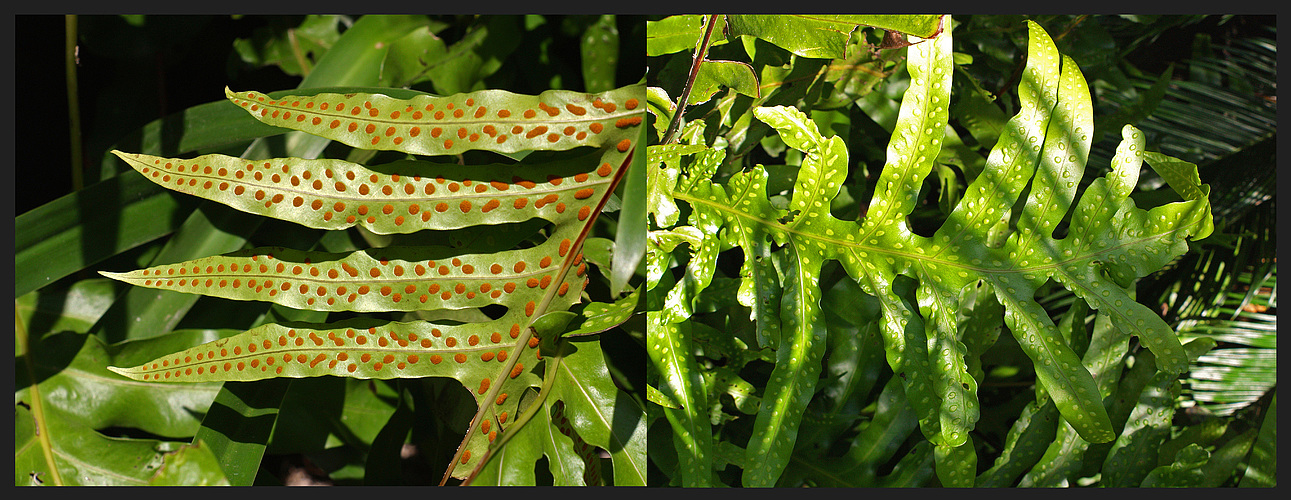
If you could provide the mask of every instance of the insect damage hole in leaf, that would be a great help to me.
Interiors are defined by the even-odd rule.
[[[522,391],[545,388],[534,403],[547,406],[563,401],[577,431],[597,447],[610,450],[617,484],[643,483],[643,445],[625,446],[627,428],[598,428],[610,422],[586,419],[607,404],[631,418],[634,409],[610,401],[546,398],[565,384],[608,384],[608,373],[580,371],[557,382],[536,368],[545,362],[532,323],[545,314],[575,308],[590,278],[582,247],[636,154],[645,96],[641,85],[594,93],[553,90],[529,96],[492,89],[442,97],[419,95],[403,100],[376,93],[317,93],[274,97],[258,92],[226,92],[227,99],[259,121],[328,138],[355,147],[434,156],[481,150],[498,152],[551,151],[546,160],[523,160],[513,165],[456,165],[408,159],[371,167],[341,160],[281,158],[254,161],[214,154],[185,160],[113,151],[147,179],[170,189],[209,199],[246,212],[331,231],[359,227],[377,234],[409,235],[402,241],[415,242],[421,231],[475,232],[456,247],[437,245],[395,246],[335,254],[278,247],[253,249],[105,276],[141,286],[241,300],[267,301],[303,310],[364,312],[484,309],[495,313],[475,322],[388,321],[362,316],[329,323],[269,323],[228,338],[180,351],[135,367],[110,369],[127,377],[150,382],[225,381],[329,375],[358,378],[447,377],[456,379],[474,396],[478,409],[444,477],[473,478],[498,448],[500,434],[519,422]],[[506,236],[515,243],[527,238],[535,242],[499,250],[488,229],[503,224],[543,230],[534,237]],[[583,358],[600,352],[587,346]],[[541,219],[543,226],[524,223]]]

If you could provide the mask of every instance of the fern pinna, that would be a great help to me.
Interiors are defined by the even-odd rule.
[[[659,373],[659,398],[672,429],[683,485],[707,485],[717,465],[704,378],[691,354],[695,348],[689,317],[695,313],[700,292],[710,285],[720,251],[738,246],[743,252],[738,298],[756,320],[757,347],[773,350],[774,368],[764,390],[743,459],[745,486],[774,486],[793,454],[799,427],[820,377],[828,337],[821,311],[819,274],[825,261],[836,260],[863,291],[877,299],[885,357],[934,452],[937,474],[945,485],[973,485],[977,459],[969,434],[979,419],[976,359],[996,338],[966,338],[958,313],[970,295],[985,312],[993,306],[1036,368],[1038,405],[1051,401],[1073,433],[1089,443],[1107,443],[1119,436],[1104,402],[1113,398],[1099,355],[1123,355],[1131,335],[1154,354],[1161,377],[1173,381],[1203,345],[1183,347],[1172,329],[1155,313],[1132,298],[1134,282],[1186,251],[1188,239],[1204,238],[1212,231],[1208,186],[1200,184],[1194,165],[1144,150],[1144,134],[1127,125],[1109,174],[1093,181],[1076,201],[1093,131],[1090,91],[1076,63],[1058,52],[1048,34],[1031,21],[1027,63],[1020,79],[1020,112],[1009,121],[980,174],[969,185],[955,208],[930,237],[913,233],[907,222],[941,149],[947,123],[953,67],[950,22],[940,34],[909,46],[907,66],[910,78],[874,194],[860,221],[841,220],[830,214],[830,204],[848,176],[848,148],[842,138],[822,136],[813,120],[796,108],[779,106],[754,108],[754,117],[773,128],[787,146],[803,154],[785,206],[769,200],[767,168],[757,166],[734,173],[724,183],[712,180],[727,151],[698,144],[668,144],[649,147],[652,184],[649,205],[656,227],[648,237],[651,297],[649,355]],[[1107,349],[1078,348],[1035,299],[1036,291],[1050,280],[1070,290],[1118,331]],[[1145,159],[1184,200],[1148,210],[1138,209],[1129,198]],[[675,247],[690,245],[687,269],[672,288],[660,287]],[[677,201],[689,206],[687,222],[681,226]],[[1069,215],[1065,236],[1054,232]]]
[[[467,478],[477,484],[533,484],[533,463],[546,454],[558,484],[582,484],[584,479],[599,481],[596,467],[586,467],[587,475],[555,471],[582,470],[591,445],[611,452],[614,485],[644,484],[644,429],[639,410],[613,385],[597,343],[557,344],[556,336],[600,332],[626,320],[636,302],[632,295],[617,304],[588,305],[578,321],[571,312],[588,282],[582,244],[634,160],[642,128],[644,89],[639,85],[593,94],[554,90],[531,96],[490,89],[443,97],[419,95],[406,99],[363,93],[270,96],[259,92],[225,92],[230,101],[266,124],[299,130],[356,147],[439,157],[477,149],[504,153],[548,151],[513,165],[459,165],[412,158],[370,167],[342,160],[285,158],[251,161],[217,154],[182,160],[113,151],[147,178],[170,189],[213,200],[244,211],[322,229],[338,230],[356,227],[377,234],[474,229],[480,237],[462,248],[428,245],[376,248],[341,254],[281,248],[258,248],[107,276],[137,285],[240,300],[260,300],[306,310],[371,312],[506,307],[500,317],[468,322],[391,322],[363,316],[326,324],[270,324],[115,372],[148,382],[237,381],[330,375],[362,378],[447,377],[456,379],[475,396],[478,409],[444,477]],[[506,459],[489,460],[506,442],[527,444],[508,447]],[[536,415],[541,425],[523,425]]]

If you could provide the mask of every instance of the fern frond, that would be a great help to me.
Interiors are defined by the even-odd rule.
[[[110,369],[126,377],[151,382],[240,381],[327,375],[358,378],[450,377],[470,391],[478,408],[444,476],[472,480],[480,475],[501,485],[533,471],[532,460],[503,468],[492,459],[511,439],[523,444],[515,448],[549,456],[556,468],[588,453],[588,444],[610,451],[616,485],[644,484],[644,427],[637,404],[614,387],[597,343],[587,341],[574,350],[560,336],[594,334],[626,321],[636,304],[635,295],[614,304],[590,304],[577,322],[572,312],[589,280],[582,247],[637,153],[645,95],[640,85],[591,94],[554,90],[531,96],[491,90],[441,97],[418,95],[405,99],[363,92],[270,97],[258,92],[226,93],[227,98],[260,122],[304,131],[353,146],[429,155],[458,154],[469,150],[566,152],[547,162],[529,160],[513,165],[458,165],[411,159],[369,167],[347,161],[286,158],[252,161],[220,155],[177,159],[113,152],[153,182],[247,212],[321,229],[342,230],[357,226],[377,234],[473,230],[480,240],[454,248],[441,245],[392,246],[340,254],[279,248],[258,248],[105,276],[136,285],[239,300],[267,301],[294,308],[326,312],[477,310],[471,320],[394,322],[364,317],[326,323],[266,324],[238,335],[180,351],[134,367]],[[503,223],[528,230],[532,246],[499,250],[486,230]],[[583,447],[571,454],[570,439],[533,441],[557,425],[560,413]],[[601,477],[591,467],[585,477],[561,476],[572,484]],[[534,417],[547,419],[541,429],[524,429]],[[506,311],[489,317],[481,310],[492,305]]]
[[[968,484],[972,471],[946,468],[969,460],[968,434],[978,419],[976,380],[969,372],[973,361],[956,316],[963,296],[980,283],[987,283],[1004,310],[1005,323],[1034,365],[1043,393],[1080,438],[1091,443],[1110,442],[1118,436],[1103,402],[1109,390],[1094,377],[1108,360],[1082,357],[1034,297],[1039,288],[1051,280],[1075,293],[1115,329],[1114,339],[1135,336],[1155,354],[1162,378],[1174,378],[1188,366],[1189,354],[1166,322],[1132,297],[1134,282],[1187,250],[1187,240],[1205,237],[1212,231],[1208,187],[1197,180],[1196,166],[1145,150],[1142,132],[1126,125],[1109,175],[1098,179],[1076,200],[1093,132],[1089,89],[1073,60],[1058,53],[1046,32],[1030,22],[1029,58],[1022,77],[1020,113],[1007,123],[981,174],[969,185],[949,218],[930,236],[915,235],[907,223],[923,181],[930,173],[942,145],[950,98],[952,66],[950,32],[910,46],[907,66],[911,76],[869,211],[860,221],[839,220],[828,211],[848,172],[848,150],[841,137],[825,137],[804,113],[788,107],[756,108],[753,114],[804,156],[785,208],[777,208],[767,196],[767,169],[757,166],[734,174],[724,184],[712,181],[712,157],[697,155],[689,168],[660,170],[656,176],[677,175],[660,183],[671,197],[690,206],[689,224],[703,239],[691,243],[692,258],[681,284],[670,290],[660,313],[675,324],[689,318],[694,297],[710,281],[717,249],[739,246],[745,254],[741,273],[756,302],[773,298],[760,287],[758,271],[773,243],[784,258],[778,308],[756,313],[758,323],[779,323],[779,341],[766,339],[777,355],[748,446],[744,482],[747,486],[772,486],[788,464],[805,407],[814,394],[825,347],[825,329],[820,318],[820,272],[825,261],[834,260],[881,305],[881,328],[889,366],[901,381],[923,433],[934,446],[939,475],[957,484]],[[1143,211],[1129,199],[1145,159],[1186,200]],[[1007,213],[1020,211],[1015,229],[998,244],[988,244]],[[1071,227],[1064,238],[1054,238],[1054,229],[1071,212]]]

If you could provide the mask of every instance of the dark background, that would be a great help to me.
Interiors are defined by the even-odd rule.
[[[153,120],[194,105],[222,99],[224,86],[277,89],[294,87],[301,81],[274,67],[258,69],[242,64],[231,49],[235,38],[249,38],[256,27],[267,25],[266,18],[246,17],[235,21],[231,16],[148,16],[142,28],[132,26],[119,16],[78,16],[79,52],[78,79],[84,159],[88,165],[97,165],[102,152],[119,138]],[[17,16],[16,21],[16,67],[26,69],[16,83],[16,112],[18,121],[35,120],[44,134],[25,129],[18,130],[17,158],[26,159],[17,171],[16,211],[17,215],[72,192],[70,139],[65,61],[65,17],[57,16]]]
[[[223,88],[277,90],[298,87],[302,77],[286,74],[276,66],[254,67],[242,61],[232,47],[237,38],[250,38],[257,28],[275,25],[297,26],[304,16],[177,16],[145,15],[141,26],[130,25],[121,15],[78,16],[79,50],[78,78],[84,163],[88,169],[86,185],[94,180],[103,154],[117,141],[151,121],[195,105],[224,99]],[[20,76],[15,78],[16,121],[29,125],[17,131],[16,158],[22,159],[16,169],[16,216],[72,192],[71,157],[65,60],[65,17],[61,15],[21,15],[15,17],[16,63]],[[643,48],[628,51],[628,47],[643,47],[645,34],[629,28],[630,16],[619,16],[620,45],[619,82],[633,83],[642,77],[645,56]],[[503,64],[537,64],[530,55],[534,48],[521,46]],[[565,88],[581,91],[581,77],[576,73],[564,75]],[[543,29],[559,29],[563,16],[549,15]],[[577,69],[578,61],[560,61],[557,71],[567,73]],[[579,53],[577,45],[552,49],[563,53]],[[456,40],[454,33],[439,33],[447,40]]]

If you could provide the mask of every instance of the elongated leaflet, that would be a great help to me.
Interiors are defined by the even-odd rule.
[[[391,150],[424,155],[454,154],[477,149],[510,152],[526,150],[565,150],[583,146],[599,147],[618,144],[625,137],[615,132],[639,126],[644,116],[644,87],[630,86],[596,94],[551,90],[532,97],[499,90],[486,90],[445,97],[418,96],[405,101],[378,94],[340,94],[324,93],[312,96],[288,96],[272,99],[259,92],[236,92],[226,89],[228,99],[247,110],[252,116],[265,123],[300,130],[338,141],[357,148]]]
[[[674,429],[673,442],[678,451],[679,471],[682,487],[705,487],[710,486],[712,461],[711,453],[712,431],[706,414],[687,410],[693,408],[706,408],[708,404],[697,362],[691,354],[690,325],[686,323],[667,323],[661,312],[648,312],[650,344],[647,352],[651,361],[661,368],[661,386],[666,396],[678,403],[679,408],[665,410],[664,414]]]
[[[369,167],[340,160],[307,160],[295,158],[249,161],[222,155],[207,155],[188,160],[113,152],[150,180],[168,188],[216,201],[240,210],[289,221],[320,229],[344,229],[358,225],[379,234],[409,233],[425,229],[453,229],[486,223],[497,224],[543,218],[557,224],[586,221],[623,165],[603,160],[603,155],[596,153],[537,164],[461,166],[409,160]]]
[[[109,277],[137,285],[240,300],[270,301],[295,308],[328,311],[403,311],[481,307],[491,304],[520,304],[539,300],[548,288],[557,289],[557,297],[573,300],[586,284],[585,265],[580,254],[574,256],[575,273],[562,274],[564,259],[577,235],[566,229],[539,246],[490,254],[456,255],[423,247],[375,249],[344,254],[299,251],[281,248],[260,248],[124,273],[102,273]]]
[[[329,324],[287,325],[267,324],[238,335],[195,347],[129,369],[111,368],[115,372],[145,381],[184,382],[218,380],[258,380],[267,376],[306,377],[326,375],[372,378],[443,376],[474,379],[463,382],[479,384],[515,353],[522,355],[537,348],[519,344],[511,332],[519,332],[518,324],[505,318],[484,323],[449,325],[420,322],[385,322],[369,319],[355,319]]]

